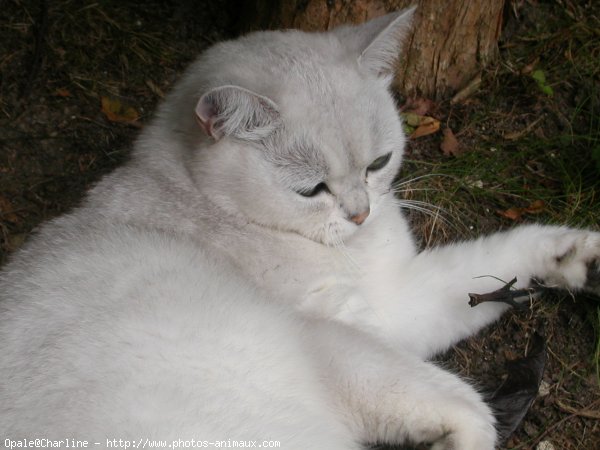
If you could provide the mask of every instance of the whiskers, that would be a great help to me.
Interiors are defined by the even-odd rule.
[[[345,244],[343,234],[340,225],[337,223],[333,222],[325,225],[324,229],[325,241],[330,246],[337,250],[347,264],[347,268],[354,272],[360,272],[360,266],[349,252]]]
[[[423,213],[432,217],[438,217],[448,225],[450,225],[449,221],[442,217],[440,217],[440,213],[451,214],[445,208],[423,201],[411,199],[405,199],[395,198],[394,203],[404,209],[417,211]]]
[[[426,247],[429,247],[434,241],[434,236],[436,229],[441,231],[446,235],[442,226],[452,229],[460,234],[461,230],[454,224],[462,222],[451,211],[441,206],[433,204],[427,201],[410,198],[415,193],[421,193],[421,197],[426,196],[428,192],[440,192],[444,189],[432,187],[430,183],[426,187],[414,187],[415,183],[418,186],[420,181],[431,178],[438,177],[445,177],[452,178],[451,176],[440,174],[427,174],[399,181],[392,186],[392,189],[395,194],[392,201],[398,206],[408,211],[414,211],[429,217],[431,220],[427,222],[423,236]]]
[[[429,173],[431,174],[427,174],[411,178],[396,181],[393,185],[392,188],[396,193],[400,193],[401,191],[430,190],[438,190],[431,188],[423,189],[419,189],[409,188],[410,184],[411,184],[424,179],[436,177],[440,177],[455,178],[451,176],[443,174]]]

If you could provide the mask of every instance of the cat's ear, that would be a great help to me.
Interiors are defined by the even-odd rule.
[[[228,85],[212,89],[204,94],[197,103],[195,110],[197,121],[206,134],[218,140],[225,136],[233,137],[244,140],[259,141],[265,138],[275,130],[280,125],[280,115],[276,104],[270,99],[238,86]]]
[[[378,76],[388,76],[392,74],[395,64],[399,57],[404,42],[412,28],[412,21],[416,6],[407,9],[387,14],[369,21],[358,26],[341,31],[348,38],[342,41],[352,46],[351,50],[357,54],[359,64],[372,73]]]

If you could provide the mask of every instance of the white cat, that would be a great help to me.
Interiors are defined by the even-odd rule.
[[[472,386],[426,360],[498,318],[508,306],[492,302],[469,308],[467,293],[493,291],[516,275],[522,287],[533,277],[568,288],[599,291],[600,233],[556,227],[526,226],[501,234],[418,253],[391,186],[400,165],[405,141],[389,87],[401,42],[410,25],[412,10],[384,16],[357,27],[342,27],[321,35],[294,31],[257,33],[212,47],[193,64],[136,143],[132,161],[103,179],[92,191],[82,207],[43,226],[5,268],[0,277],[0,436],[5,447],[32,438],[88,440],[94,448],[111,448],[106,439],[132,443],[147,439],[196,442],[223,440],[278,441],[284,449],[360,449],[368,442],[428,442],[436,449],[491,450],[498,439],[492,412]]]

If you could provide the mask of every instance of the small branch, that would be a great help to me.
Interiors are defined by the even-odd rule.
[[[507,283],[501,288],[492,292],[483,294],[469,293],[469,306],[474,307],[485,302],[499,302],[506,303],[516,308],[525,308],[528,306],[523,302],[516,301],[516,299],[527,297],[530,298],[534,295],[542,292],[546,289],[541,286],[519,289],[511,289],[517,281],[517,278],[514,279]]]
[[[590,405],[586,408],[581,409],[577,409],[565,404],[557,399],[554,403],[563,411],[573,415],[599,420],[600,420],[600,411],[593,409]],[[591,404],[593,405],[599,403],[597,401]]]
[[[578,416],[579,415],[575,413],[571,413],[570,415],[564,417],[547,428],[540,434],[536,437],[532,444],[531,448],[533,448],[549,434],[553,432],[561,426],[565,422],[569,420]],[[584,409],[587,410],[592,410],[595,406],[599,404],[600,399],[593,402]]]
[[[481,84],[482,80],[480,73],[474,78],[462,89],[451,99],[450,103],[453,105],[462,102],[473,95],[479,88]]]

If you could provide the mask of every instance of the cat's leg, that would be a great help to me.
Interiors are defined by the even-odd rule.
[[[433,443],[436,450],[493,450],[497,439],[494,416],[475,389],[458,377],[422,360],[409,352],[399,352],[389,349],[367,334],[340,324],[329,322],[311,331],[311,348],[318,360],[323,379],[332,395],[336,408],[351,431],[354,438],[365,443]]]
[[[508,308],[507,304],[488,302],[473,308],[469,305],[468,293],[484,293],[496,290],[515,277],[519,280],[514,287],[527,287],[533,278],[547,285],[574,290],[588,290],[600,294],[600,233],[559,227],[529,225],[492,235],[474,241],[455,244],[424,251],[408,262],[390,266],[386,273],[373,274],[369,291],[378,293],[371,303],[382,324],[381,337],[403,348],[410,348],[422,357],[427,357],[478,331],[482,327],[497,319]]]

